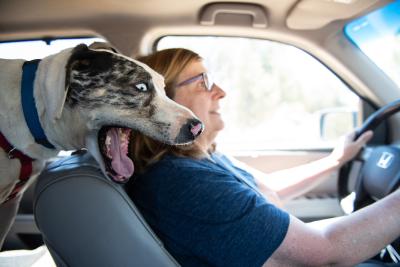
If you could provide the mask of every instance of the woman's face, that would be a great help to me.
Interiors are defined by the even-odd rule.
[[[220,105],[219,104],[219,100],[225,97],[225,92],[215,84],[211,85],[207,88],[207,83],[200,74],[208,72],[207,71],[201,60],[194,60],[186,66],[186,67],[180,74],[177,79],[177,86],[173,100],[193,111],[196,116],[204,123],[205,127],[203,134],[198,139],[199,143],[204,144],[206,149],[214,140],[218,132],[223,129],[224,123],[219,112]]]

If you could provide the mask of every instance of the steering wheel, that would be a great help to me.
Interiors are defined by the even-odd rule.
[[[351,161],[343,166],[339,172],[338,187],[338,196],[340,201],[353,192],[356,194],[353,202],[353,209],[357,210],[387,195],[396,189],[400,183],[400,147],[393,145],[374,146],[365,146],[356,157]],[[355,140],[364,133],[369,130],[373,130],[384,121],[394,114],[400,111],[400,99],[386,105],[370,115],[360,128],[356,131]],[[352,184],[348,184],[351,179]]]
[[[400,147],[393,145],[384,145],[380,146],[365,146],[353,160],[343,166],[339,172],[338,187],[339,201],[343,200],[350,192],[354,192],[353,210],[357,210],[371,203],[384,197],[399,187],[400,183]],[[373,130],[384,121],[394,114],[400,111],[400,99],[386,105],[370,115],[360,128],[356,131],[355,140],[368,130]],[[378,260],[385,262],[392,260],[395,262],[399,261],[398,250],[400,247],[400,238],[399,238],[391,244],[387,246],[386,251],[388,253],[379,256]],[[350,180],[354,182],[350,186]]]

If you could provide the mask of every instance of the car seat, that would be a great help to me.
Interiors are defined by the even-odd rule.
[[[173,267],[180,266],[164,247],[162,243],[148,225],[134,204],[125,192],[123,185],[117,184],[104,176],[95,160],[88,153],[82,152],[81,153],[50,163],[38,178],[35,193],[34,211],[36,223],[42,234],[44,240],[56,264],[61,267],[80,266],[88,267],[93,266],[108,266]],[[383,263],[370,261],[356,266],[359,267],[367,267],[390,266]]]
[[[58,266],[143,266],[149,267],[156,266],[179,266],[147,224],[134,204],[125,192],[123,185],[117,184],[104,176],[95,160],[87,153],[83,152],[51,163],[41,174],[38,179],[35,191],[34,213],[37,225],[43,235],[43,239]]]

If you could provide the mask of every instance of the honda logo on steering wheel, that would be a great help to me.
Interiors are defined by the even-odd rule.
[[[383,152],[378,161],[376,165],[381,168],[385,169],[389,167],[392,163],[394,159],[394,154],[387,152]]]

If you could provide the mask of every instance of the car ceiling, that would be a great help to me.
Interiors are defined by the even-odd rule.
[[[307,35],[308,39],[321,40],[332,31],[337,31],[337,27],[342,27],[347,20],[361,15],[375,8],[392,1],[383,0],[267,0],[216,2],[204,0],[187,0],[183,1],[149,0],[145,1],[127,0],[71,0],[65,1],[43,0],[15,0],[0,2],[0,41],[61,36],[98,35],[102,36],[119,48],[122,52],[132,55],[142,52],[141,43],[157,38],[167,33],[176,34],[201,34],[212,33],[228,35],[250,36],[263,38],[268,37],[274,39],[274,35],[285,35],[295,37],[297,32],[301,31],[301,36]],[[202,25],[206,11],[214,3],[223,4],[211,25]],[[265,25],[254,25],[251,20],[255,18],[248,15],[248,9],[254,6],[259,9],[266,21]],[[228,5],[225,10],[237,5],[245,11],[223,13],[224,5]]]

